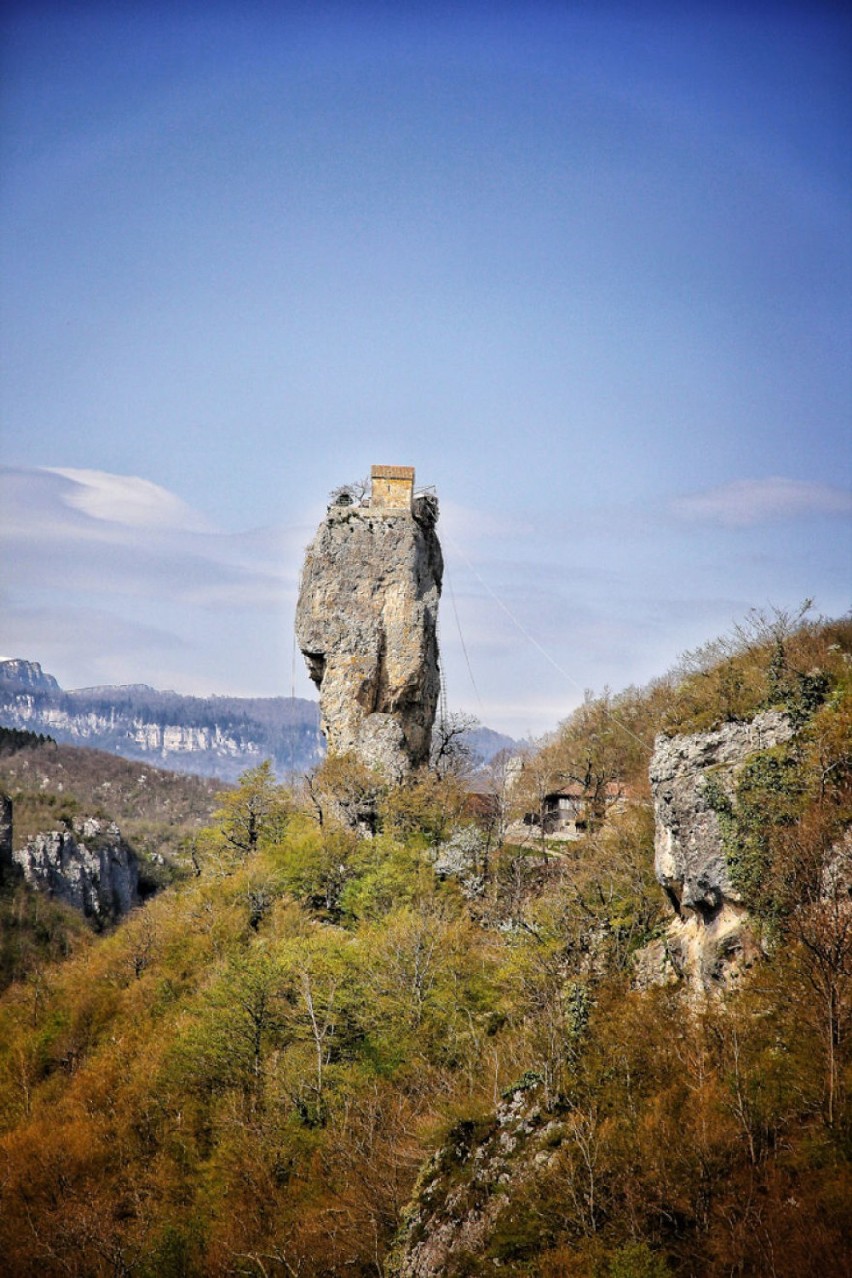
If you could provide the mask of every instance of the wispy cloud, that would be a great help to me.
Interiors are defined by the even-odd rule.
[[[3,651],[7,656],[38,659],[49,672],[64,671],[68,653],[86,650],[89,655],[88,667],[92,670],[92,682],[106,681],[127,682],[126,665],[128,657],[134,660],[153,656],[159,664],[189,647],[179,636],[163,628],[118,616],[105,609],[68,607],[63,609],[59,626],[55,607],[23,607],[4,609],[3,628]]]
[[[842,488],[820,483],[775,476],[761,479],[739,480],[701,492],[691,494],[674,501],[670,507],[676,516],[687,521],[713,524],[728,527],[751,527],[761,524],[810,516],[839,516],[852,514],[852,493]]]
[[[136,476],[117,475],[92,469],[48,468],[48,473],[59,475],[70,481],[70,486],[62,490],[61,499],[66,506],[79,510],[92,518],[124,526],[163,530],[170,529],[198,532],[212,532],[216,529],[207,519],[174,494],[154,483]]]
[[[276,606],[295,592],[302,547],[307,530],[294,526],[229,533],[217,529],[206,517],[166,489],[136,476],[118,476],[94,470],[0,468],[0,540],[5,552],[4,580],[7,587],[155,599],[169,598],[203,608],[263,608]]]
[[[223,692],[274,696],[290,684],[292,617],[303,550],[312,529],[295,524],[232,532],[223,530],[168,490],[139,477],[112,475],[103,471],[0,467],[0,556],[3,596],[0,612],[0,649],[7,654],[38,660],[66,686],[106,682],[146,682],[196,693]],[[302,680],[298,693],[309,690]]]

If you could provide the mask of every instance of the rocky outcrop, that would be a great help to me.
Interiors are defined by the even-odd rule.
[[[446,1141],[423,1168],[403,1220],[397,1243],[386,1265],[387,1278],[440,1278],[451,1273],[462,1275],[497,1270],[502,1262],[497,1244],[503,1216],[511,1218],[514,1195],[534,1182],[537,1175],[545,1173],[561,1140],[570,1134],[563,1123],[550,1116],[538,1101],[534,1077],[507,1092],[491,1119],[461,1121],[450,1131]]]
[[[676,914],[665,938],[644,951],[637,964],[641,984],[682,976],[699,989],[729,984],[755,953],[756,945],[748,929],[748,910],[732,883],[726,859],[719,817],[711,800],[714,794],[732,795],[739,772],[752,755],[790,740],[794,730],[788,717],[779,711],[767,711],[747,723],[730,723],[713,732],[657,738],[650,771],[655,817],[655,872]]]
[[[482,895],[485,889],[485,881],[483,874],[486,863],[488,840],[481,828],[475,824],[459,825],[447,839],[438,844],[431,854],[434,873],[440,879],[456,879],[464,896],[474,898]]]
[[[296,618],[297,639],[319,693],[322,728],[331,753],[353,753],[395,781],[428,758],[440,686],[436,627],[443,563],[435,526],[438,505],[434,498],[418,498],[408,507],[332,504],[306,554]]]
[[[75,831],[53,831],[36,835],[11,855],[30,885],[44,891],[95,919],[107,921],[126,913],[138,903],[138,866],[135,854],[123,840],[116,824],[105,825],[93,818],[87,818]]]
[[[12,857],[13,815],[12,800],[7,794],[0,792],[0,883],[2,883],[12,867]]]

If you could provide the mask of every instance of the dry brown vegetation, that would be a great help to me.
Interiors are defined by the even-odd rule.
[[[67,806],[68,811],[106,817],[117,822],[130,838],[132,827],[160,826],[162,831],[183,827],[196,830],[208,821],[218,795],[227,787],[212,779],[165,771],[84,747],[57,744],[47,741],[0,753],[0,787],[12,796],[15,803],[15,839],[18,844],[37,831],[50,827],[48,823]]]

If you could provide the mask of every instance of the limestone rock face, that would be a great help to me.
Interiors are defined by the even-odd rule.
[[[727,871],[717,815],[707,802],[704,789],[709,774],[730,791],[740,768],[750,755],[788,741],[794,733],[789,718],[779,711],[767,711],[748,723],[731,723],[714,732],[657,738],[649,770],[655,809],[655,872],[679,912],[711,913],[725,900],[737,900]]]
[[[89,916],[106,920],[126,913],[138,903],[138,866],[135,854],[122,839],[118,827],[113,824],[106,825],[90,817],[75,831],[54,831],[35,835],[21,848],[13,852],[13,859],[21,869],[27,882],[38,889],[46,891]]]
[[[705,787],[710,779],[730,795],[743,765],[750,756],[791,739],[794,730],[787,715],[769,710],[747,723],[732,723],[712,732],[657,738],[650,768],[655,817],[655,873],[677,913],[665,939],[640,957],[641,981],[644,985],[671,975],[683,976],[698,988],[713,988],[730,982],[741,959],[747,962],[754,943],[748,931],[748,912],[730,880],[718,817],[709,802]]]
[[[139,684],[64,690],[36,662],[0,659],[0,723],[7,727],[50,735],[57,743],[90,746],[129,759],[149,761],[159,768],[191,772],[235,782],[248,769],[271,757],[279,776],[302,772],[322,760],[323,747],[316,701],[297,698],[254,698],[185,696]]]
[[[442,554],[435,529],[437,502],[432,498],[418,498],[408,508],[332,505],[306,553],[296,617],[296,634],[310,674],[319,691],[322,727],[331,753],[352,752],[396,781],[428,758],[440,687],[436,625],[443,570]]]

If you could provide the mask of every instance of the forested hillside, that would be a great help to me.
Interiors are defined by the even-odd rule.
[[[685,658],[681,668],[647,688],[591,698],[523,764],[494,762],[488,798],[472,794],[457,760],[392,789],[350,757],[327,760],[301,787],[283,788],[265,764],[246,774],[195,841],[197,872],[153,897],[108,936],[84,935],[69,955],[12,984],[0,1000],[0,1249],[10,1275],[271,1276],[502,1274],[528,1278],[660,1278],[664,1275],[826,1275],[850,1273],[852,929],[849,862],[852,624],[756,613],[739,632]],[[796,729],[791,743],[744,772],[719,824],[755,930],[757,955],[733,991],[699,997],[681,981],[640,988],[636,957],[663,935],[673,909],[654,877],[654,834],[647,769],[655,733],[700,732],[770,707],[782,710]],[[547,794],[572,785],[588,815],[582,838],[552,842],[536,817]]]

